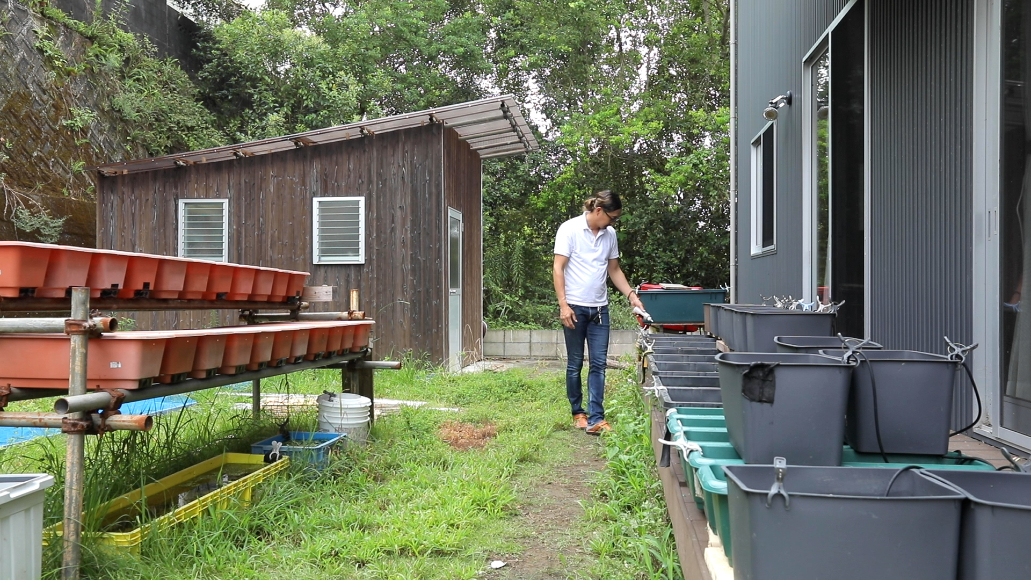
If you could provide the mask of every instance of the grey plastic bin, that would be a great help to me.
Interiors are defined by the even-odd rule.
[[[710,362],[679,362],[655,361],[651,367],[654,372],[676,372],[699,373],[714,373],[718,370],[714,356]]]
[[[727,465],[722,468],[727,476],[735,580],[953,580],[956,576],[962,494],[910,469],[788,466],[782,483],[791,503],[786,508],[784,497],[777,494],[767,507],[768,496],[775,481],[775,467],[762,465]]]
[[[820,350],[844,349],[841,338],[834,336],[778,336],[773,339],[776,346],[776,352],[793,353],[803,353],[818,354]],[[862,344],[862,350],[881,350],[883,346],[875,342],[869,341]],[[863,339],[844,337],[853,345],[858,345],[863,342]]]
[[[35,580],[41,577],[44,490],[54,484],[53,476],[45,474],[18,474],[16,475],[0,475],[0,579]]]
[[[777,350],[774,340],[775,336],[833,336],[835,314],[776,309],[759,311],[753,310],[745,313],[746,325],[746,349],[751,352],[773,352]]]
[[[987,580],[1031,578],[1031,560],[1028,556],[1028,540],[1031,536],[1031,474],[984,471],[964,472],[948,470],[930,470],[925,472],[956,487],[967,499],[963,509],[959,556],[958,580]]]
[[[673,371],[669,372],[659,372],[652,369],[652,375],[655,380],[668,387],[704,387],[720,389],[721,385],[718,372],[702,373],[678,372]]]
[[[652,353],[663,355],[702,355],[715,356],[719,351],[714,347],[700,346],[696,347],[692,346],[661,346],[657,344],[651,348]]]
[[[705,362],[714,363],[716,354],[706,354],[702,355],[692,354],[647,354],[651,367],[658,363],[669,362]]]
[[[878,426],[884,453],[942,455],[948,452],[953,400],[953,387],[959,363],[940,355],[904,350],[864,350],[854,371],[846,418],[846,442],[860,453],[876,453],[880,451],[877,440]],[[874,382],[870,378],[871,369],[875,380],[876,392],[877,425],[874,420]]]
[[[715,380],[715,384],[697,385],[698,379],[694,378],[657,376],[653,376],[653,385],[657,387],[657,397],[662,400],[665,408],[688,406],[696,406],[717,407],[722,406],[722,394],[718,384],[718,376]]]
[[[846,408],[853,364],[826,356],[806,354],[752,353],[722,353],[716,357],[719,367],[719,378],[730,441],[745,463],[770,464],[776,456],[786,457],[789,463],[797,465],[840,465]]]

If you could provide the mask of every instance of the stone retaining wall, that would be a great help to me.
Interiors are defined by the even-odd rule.
[[[565,359],[565,345],[562,330],[489,330],[483,342],[483,353],[486,358],[532,358]],[[633,330],[615,330],[610,333],[608,357],[615,358],[634,351],[638,332]]]

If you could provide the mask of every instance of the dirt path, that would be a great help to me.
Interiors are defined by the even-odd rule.
[[[586,577],[578,571],[588,568],[594,558],[585,548],[587,539],[581,524],[585,513],[580,504],[592,498],[591,484],[595,473],[603,469],[605,465],[599,440],[580,431],[562,431],[554,434],[546,443],[563,460],[563,464],[520,477],[519,488],[519,515],[513,518],[514,541],[525,548],[519,553],[493,555],[494,559],[506,562],[505,567],[497,570],[488,570],[483,577],[493,580],[561,580]]]

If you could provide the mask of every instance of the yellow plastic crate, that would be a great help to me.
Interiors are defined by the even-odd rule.
[[[236,497],[245,505],[251,501],[253,487],[289,466],[289,457],[285,457],[208,493],[173,511],[156,518],[141,526],[127,532],[101,532],[90,535],[102,543],[120,549],[137,550],[140,543],[154,530],[164,530],[184,521],[198,517],[210,507],[226,508],[231,498]],[[231,464],[263,464],[263,456],[243,453],[225,453],[161,479],[142,488],[116,498],[100,507],[98,511],[100,516],[127,509],[145,498],[159,495],[169,489],[209,472]],[[62,536],[63,522],[46,528],[44,532],[44,545],[49,539]]]

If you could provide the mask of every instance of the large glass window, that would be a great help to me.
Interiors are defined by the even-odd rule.
[[[845,307],[839,310],[836,326],[839,331],[849,336],[864,337],[866,216],[865,199],[865,78],[864,74],[865,32],[862,0],[849,4],[846,12],[807,57],[804,67],[805,139],[806,146],[805,205],[810,226],[807,236],[807,278],[811,295],[822,303],[845,302]]]
[[[998,214],[1000,253],[999,273],[1001,314],[999,327],[1002,386],[1001,427],[1031,435],[1031,305],[1022,305],[1022,290],[1029,287],[1028,277],[1031,273],[1031,169],[1031,149],[1028,145],[1031,134],[1031,93],[1026,86],[1031,79],[1031,8],[1026,1],[1006,0],[1003,4],[1002,39],[1002,59],[1000,171],[1000,185]]]
[[[753,255],[775,250],[776,244],[776,142],[775,123],[769,122],[752,143],[752,186],[751,190],[752,210],[752,222],[751,235]]]
[[[814,276],[819,302],[826,304],[833,300],[830,281],[831,264],[830,260],[831,238],[830,201],[831,197],[830,184],[830,59],[828,50],[824,49],[811,66],[811,96],[813,100],[811,124],[814,162],[813,191],[815,210],[815,251]]]

